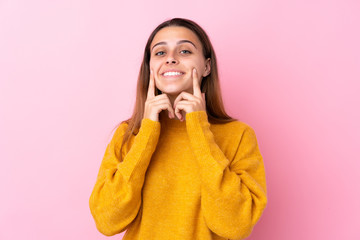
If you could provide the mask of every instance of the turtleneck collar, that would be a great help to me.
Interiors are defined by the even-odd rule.
[[[172,119],[168,117],[167,112],[168,111],[162,111],[159,115],[159,120],[161,124],[161,127],[167,129],[182,129],[186,131],[186,122],[185,120],[181,121],[175,118]]]

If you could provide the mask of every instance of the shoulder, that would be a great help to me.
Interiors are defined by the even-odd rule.
[[[253,134],[255,134],[254,129],[248,124],[244,122],[237,120],[232,121],[227,123],[217,124],[211,124],[211,129],[215,131],[221,132],[225,134],[234,135]]]
[[[255,132],[253,128],[248,124],[238,120],[222,124],[213,124],[210,128],[214,135],[217,142],[220,143],[225,144],[229,146],[235,147],[240,146],[245,146],[252,147],[257,145],[257,140]]]
[[[128,123],[127,121],[123,121],[119,123],[115,128],[114,134],[113,135],[113,139],[117,139],[122,138],[122,137],[125,133],[127,129],[129,124]]]

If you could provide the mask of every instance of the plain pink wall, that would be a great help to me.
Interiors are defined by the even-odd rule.
[[[43,240],[52,239],[109,239],[97,231],[89,209],[88,202],[106,146],[112,135],[112,130],[118,122],[130,116],[133,107],[137,76],[145,43],[152,30],[163,21],[173,17],[183,17],[195,20],[208,32],[217,53],[221,78],[221,86],[227,110],[233,116],[249,124],[255,129],[266,166],[269,203],[264,213],[249,240],[359,239],[360,158],[356,149],[359,145],[360,35],[360,5],[358,0],[318,1],[186,1],[50,1],[40,0],[26,1],[0,1],[0,157],[1,161],[0,180],[0,240],[17,239]],[[122,239],[120,234],[110,239]]]

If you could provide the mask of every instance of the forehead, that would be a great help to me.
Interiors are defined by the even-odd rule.
[[[173,26],[169,27],[166,27],[157,32],[157,34],[155,35],[150,47],[150,50],[156,43],[161,42],[165,42],[169,44],[174,43],[175,43],[180,40],[188,40],[192,42],[197,46],[201,45],[200,41],[194,32],[187,28],[178,26]]]

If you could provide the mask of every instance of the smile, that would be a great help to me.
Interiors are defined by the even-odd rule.
[[[162,75],[166,77],[167,76],[176,76],[183,75],[183,73],[181,72],[166,72]]]

